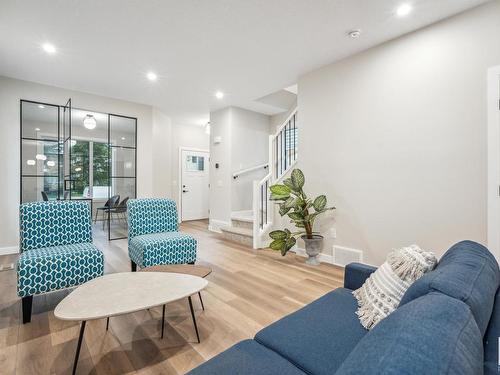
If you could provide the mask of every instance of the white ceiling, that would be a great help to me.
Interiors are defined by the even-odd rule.
[[[235,105],[269,114],[277,112],[276,108],[254,100],[296,83],[301,74],[483,3],[488,0],[141,0],[127,0],[0,0],[0,75],[8,76],[157,106],[179,123],[202,123],[207,121],[209,111]],[[404,1],[413,2],[414,12],[405,18],[396,18],[393,11]],[[55,55],[49,56],[39,46],[45,42],[53,43],[59,49]],[[363,29],[362,37],[355,41],[345,36],[351,29]],[[144,77],[148,71],[155,71],[159,77],[157,82],[150,82]],[[223,100],[215,100],[214,93],[219,89],[226,94]]]

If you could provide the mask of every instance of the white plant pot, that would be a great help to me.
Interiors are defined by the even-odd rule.
[[[305,246],[305,250],[308,256],[306,263],[310,265],[319,265],[320,262],[317,258],[321,252],[323,248],[323,242],[324,238],[320,235],[313,235],[313,239],[308,239],[305,235],[300,237],[304,240]]]

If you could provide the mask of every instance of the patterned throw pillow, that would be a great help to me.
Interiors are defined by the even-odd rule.
[[[362,325],[367,329],[372,329],[373,327],[397,308],[402,297],[411,284],[419,278],[425,273],[432,270],[437,263],[437,259],[433,253],[424,251],[416,245],[413,245],[395,250],[388,255],[387,261],[382,264],[365,282],[362,287],[352,292],[358,302],[358,309],[356,313]]]

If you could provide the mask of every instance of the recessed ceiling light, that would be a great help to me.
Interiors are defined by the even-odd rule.
[[[44,43],[42,46],[43,50],[48,53],[50,54],[54,54],[56,52],[56,48],[53,44],[49,43]]]
[[[46,107],[43,105],[38,105],[38,108],[43,109]]]
[[[147,78],[151,81],[156,81],[157,79],[157,75],[153,72],[148,72],[147,74]]]
[[[354,39],[355,39],[359,38],[361,34],[361,30],[357,29],[355,30],[351,30],[353,31],[348,32],[348,36]]]
[[[399,6],[396,11],[397,16],[402,17],[406,16],[411,13],[412,9],[413,9],[411,4],[406,3]]]
[[[29,160],[27,160],[27,165],[31,165],[30,166],[36,165],[36,161],[31,159]]]
[[[218,99],[222,99],[224,97],[224,93],[220,91],[218,91],[215,93],[215,97]]]
[[[47,156],[43,154],[38,154],[35,156],[37,160],[41,160],[45,161],[47,158]]]
[[[38,132],[39,130],[40,132],[40,128],[36,127],[38,128],[33,129]]]
[[[121,140],[126,140],[126,138],[125,137],[121,137]]]

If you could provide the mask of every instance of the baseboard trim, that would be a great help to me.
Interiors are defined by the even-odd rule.
[[[332,255],[325,254],[321,252],[318,256],[318,260],[323,263],[327,263],[330,264],[344,268],[344,266],[334,263]],[[298,247],[294,247],[296,248],[291,250],[295,252],[295,254],[303,257],[307,257],[307,255],[304,249]]]
[[[15,246],[11,247],[0,247],[0,255],[4,255],[17,254],[19,253],[19,248],[18,246]]]
[[[226,226],[230,226],[231,224],[232,223],[220,220],[210,219],[209,222],[209,228],[208,226],[209,231],[217,233],[222,233],[222,232],[220,228]]]

